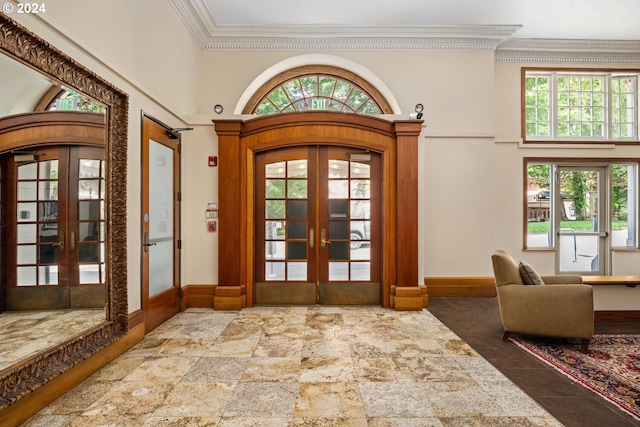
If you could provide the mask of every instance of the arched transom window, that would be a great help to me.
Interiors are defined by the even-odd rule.
[[[307,66],[290,70],[272,79],[260,88],[248,103],[244,112],[250,114],[267,115],[281,113],[320,110],[318,111],[335,111],[364,114],[373,114],[390,113],[391,109],[386,101],[374,87],[353,73],[339,68],[326,66]]]

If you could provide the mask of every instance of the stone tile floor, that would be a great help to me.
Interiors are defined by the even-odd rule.
[[[398,312],[378,307],[258,307],[235,312],[222,312],[209,309],[190,309],[177,315],[150,333],[137,345],[26,421],[22,426],[220,426],[403,426],[562,426],[554,418],[429,312]]]

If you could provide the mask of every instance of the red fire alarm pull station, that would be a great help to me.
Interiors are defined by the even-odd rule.
[[[208,227],[208,231],[211,232],[216,232],[217,227],[216,226],[216,221],[208,221],[207,225]]]
[[[209,156],[208,159],[208,165],[211,167],[216,167],[218,162],[218,160],[217,156]]]

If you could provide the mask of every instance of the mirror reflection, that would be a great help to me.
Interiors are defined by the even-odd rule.
[[[39,128],[38,137],[24,138],[16,131],[3,134],[6,138],[0,146],[0,163],[2,183],[2,219],[0,307],[0,371],[26,358],[67,341],[72,337],[106,320],[106,192],[105,107],[60,84],[12,58],[0,54],[0,129]],[[68,126],[64,137],[56,137],[56,126]]]

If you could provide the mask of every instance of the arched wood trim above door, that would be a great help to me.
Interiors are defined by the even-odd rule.
[[[383,165],[382,211],[383,284],[382,306],[402,310],[419,310],[426,306],[426,292],[418,281],[418,137],[422,129],[422,120],[401,120],[389,121],[378,117],[322,111],[318,112],[288,113],[245,120],[214,120],[218,141],[219,169],[219,282],[215,292],[214,309],[239,309],[253,305],[254,203],[254,155],[260,151],[304,145],[329,145],[381,152]]]
[[[58,145],[62,143],[69,145],[78,144],[105,147],[105,115],[83,112],[68,112],[44,111],[8,116],[0,120],[0,133],[2,137],[0,145],[0,153],[27,147],[42,146],[49,144]]]

